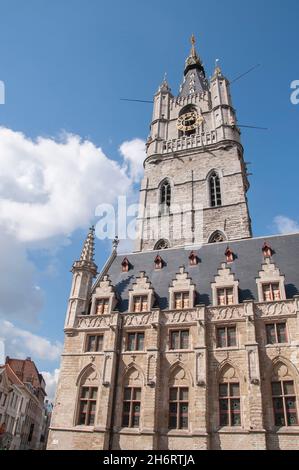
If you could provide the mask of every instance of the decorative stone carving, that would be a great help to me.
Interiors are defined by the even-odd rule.
[[[196,351],[195,369],[195,373],[196,383],[197,385],[202,387],[206,385],[206,353],[205,349],[200,351]]]
[[[83,329],[94,328],[109,328],[111,319],[111,315],[95,315],[93,316],[81,316],[77,318],[77,328]]]
[[[197,312],[194,308],[193,310],[188,310],[184,311],[184,310],[177,311],[165,312],[165,323],[166,325],[171,324],[192,323],[196,322],[197,320]]]
[[[154,386],[156,381],[156,372],[158,353],[156,352],[150,352],[152,353],[148,354],[147,361],[147,375],[146,373],[147,381],[147,385],[152,386]]]
[[[256,304],[256,314],[262,317],[266,317],[286,315],[295,315],[296,313],[296,309],[295,302],[292,300],[283,300],[285,301],[268,302]]]
[[[160,312],[152,312],[140,314],[125,314],[124,317],[124,326],[134,326],[138,327],[141,326],[145,326],[157,323],[158,321],[158,313]]]
[[[248,346],[250,345],[246,346],[248,358],[248,364],[249,378],[251,383],[257,385],[260,383],[260,376],[259,365],[258,350],[256,345]]]
[[[237,306],[213,307],[207,308],[209,319],[212,321],[235,320],[239,319],[243,319],[245,316],[244,306],[243,305],[239,305]]]

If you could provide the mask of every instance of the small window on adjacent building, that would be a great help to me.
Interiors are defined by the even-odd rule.
[[[236,340],[236,326],[225,326],[221,327],[217,327],[216,333],[217,335],[217,348],[222,348],[233,347],[237,345]]]
[[[122,426],[127,427],[139,427],[140,420],[141,400],[141,388],[127,387],[124,390],[123,413],[122,420]]]
[[[217,291],[217,302],[218,306],[234,305],[234,297],[233,288],[231,287],[226,287],[224,288],[218,288]]]
[[[263,301],[267,302],[268,301],[276,301],[281,300],[281,295],[280,290],[279,283],[268,283],[262,285],[263,295]]]
[[[286,343],[287,341],[286,327],[286,323],[284,322],[280,322],[282,323],[276,323],[266,324],[266,328],[267,344]]]
[[[107,298],[101,298],[103,299],[98,299],[96,305],[96,314],[100,315],[103,314],[108,314],[109,312],[109,299]]]
[[[189,392],[188,388],[182,387],[171,387],[169,390],[169,429],[188,429],[188,396]]]
[[[98,387],[84,387],[84,385],[81,389],[79,408],[79,413],[78,424],[81,425],[91,426],[94,425],[95,421],[96,403],[97,399]]]
[[[294,426],[298,425],[298,420],[296,400],[296,396],[293,381],[278,381],[276,382],[272,382],[272,395],[274,414],[275,426]]]
[[[88,335],[87,337],[86,348],[86,352],[98,352],[103,350],[103,335]]]
[[[176,330],[170,332],[170,349],[172,350],[187,349],[189,348],[189,330]]]
[[[189,292],[175,292],[174,295],[174,305],[175,309],[186,309],[190,308],[189,296]]]
[[[143,312],[147,312],[148,310],[148,297],[147,295],[144,295],[140,296],[134,296],[133,299],[133,311],[136,313]]]
[[[127,350],[130,351],[143,351],[144,349],[144,332],[133,332],[127,334]]]
[[[220,426],[241,426],[240,398],[240,390],[239,383],[233,382],[219,384],[219,402],[220,422]]]

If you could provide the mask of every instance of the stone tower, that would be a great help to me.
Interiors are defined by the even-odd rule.
[[[75,261],[72,267],[73,278],[67,311],[65,325],[65,333],[71,333],[75,323],[77,315],[85,314],[88,308],[89,297],[93,279],[97,273],[97,267],[94,261],[94,227],[91,227],[84,243],[79,261]]]
[[[212,78],[207,80],[204,68],[195,48],[195,40],[193,35],[191,41],[192,45],[190,53],[186,60],[183,81],[178,96],[174,97],[165,78],[154,97],[153,115],[147,145],[147,155],[144,165],[145,170],[140,192],[140,204],[143,209],[139,216],[139,228],[141,236],[136,245],[137,251],[176,247],[220,241],[250,238],[252,234],[246,194],[249,187],[237,120],[230,93],[229,83],[217,65]]]

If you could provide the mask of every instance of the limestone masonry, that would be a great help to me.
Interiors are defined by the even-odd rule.
[[[79,260],[72,265],[73,278],[65,324],[65,341],[60,374],[48,442],[48,449],[164,449],[179,450],[216,449],[299,449],[298,405],[299,383],[299,234],[253,239],[246,194],[249,187],[240,136],[228,82],[217,65],[211,80],[207,79],[192,36],[192,47],[185,64],[184,77],[178,96],[173,96],[165,78],[154,97],[153,114],[140,193],[141,211],[138,218],[140,234],[133,253],[119,255],[116,241],[111,254],[99,275],[94,260],[94,228],[90,229]]]

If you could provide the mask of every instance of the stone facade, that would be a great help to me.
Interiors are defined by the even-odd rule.
[[[299,446],[298,404],[299,398],[299,285],[298,264],[299,236],[273,238],[274,251],[261,240],[251,238],[251,226],[246,197],[248,182],[241,143],[227,81],[217,66],[211,81],[207,81],[193,42],[191,52],[186,62],[185,77],[179,96],[174,99],[165,80],[154,97],[154,109],[141,192],[142,213],[139,218],[141,233],[135,252],[122,257],[117,255],[116,246],[93,285],[92,281],[97,271],[93,258],[94,228],[87,236],[80,259],[73,266],[73,280],[65,324],[65,341],[60,374],[48,442],[48,449],[202,450],[207,449],[293,449]],[[154,219],[159,220],[162,231],[147,237]],[[156,215],[146,213],[151,204],[158,207]]]

